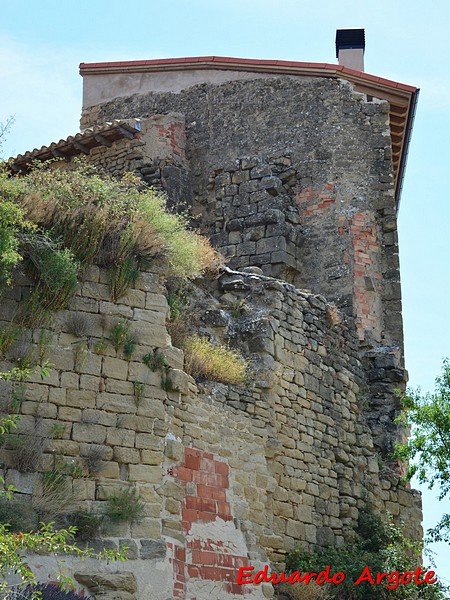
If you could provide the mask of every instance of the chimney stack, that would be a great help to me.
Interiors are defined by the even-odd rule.
[[[338,29],[336,32],[336,55],[339,65],[342,65],[358,71],[364,71],[365,28],[355,28],[353,29]]]

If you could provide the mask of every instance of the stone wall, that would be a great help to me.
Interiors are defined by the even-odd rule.
[[[194,199],[193,209],[199,227],[230,255],[233,264],[248,263],[262,265],[267,274],[270,269],[269,252],[276,255],[271,275],[279,276],[284,272],[287,280],[320,294],[335,302],[349,314],[355,316],[361,344],[368,348],[380,345],[401,345],[403,341],[391,142],[389,124],[389,103],[353,91],[350,83],[331,79],[280,76],[213,84],[194,85],[177,93],[149,93],[116,99],[105,104],[87,108],[82,115],[83,127],[115,118],[145,117],[170,111],[183,114],[186,122],[186,156],[190,169]],[[262,225],[271,225],[270,241],[259,238]],[[287,162],[281,170],[280,158]]]
[[[48,328],[49,344],[44,356],[53,366],[49,377],[27,382],[17,434],[42,437],[44,452],[31,473],[18,470],[13,445],[5,443],[0,454],[6,483],[15,486],[22,501],[38,502],[43,473],[51,471],[60,460],[80,467],[68,479],[67,509],[79,507],[97,512],[104,510],[108,496],[125,488],[135,488],[146,508],[143,519],[135,523],[104,523],[101,539],[90,542],[96,547],[130,547],[130,560],[125,565],[68,562],[78,581],[105,600],[112,589],[120,600],[183,598],[234,598],[244,593],[254,599],[273,594],[270,588],[236,586],[238,568],[245,565],[282,564],[286,552],[299,544],[306,548],[342,542],[357,521],[358,509],[367,501],[383,513],[387,510],[410,524],[412,534],[420,537],[420,498],[400,482],[400,472],[381,456],[366,420],[365,406],[373,401],[361,360],[354,326],[321,297],[302,291],[287,283],[255,273],[225,272],[220,279],[193,294],[192,310],[199,309],[201,332],[239,347],[254,363],[252,382],[244,389],[205,381],[200,388],[183,370],[183,352],[171,346],[166,327],[168,308],[157,273],[143,273],[135,287],[115,304],[111,303],[106,273],[92,266],[67,310],[57,312]],[[130,361],[108,341],[115,322],[127,318],[140,341]],[[2,327],[14,316],[31,283],[22,279],[2,303]],[[378,368],[372,380],[392,396],[393,383],[388,382],[396,362],[380,355],[366,358]],[[162,351],[170,367],[171,389],[162,389],[160,372],[153,372],[142,361],[144,354]],[[88,320],[89,333],[79,339],[70,333],[70,318],[75,314]],[[52,558],[39,556],[30,560],[42,579],[55,567]],[[40,353],[40,328],[25,335],[35,353]],[[88,470],[89,457],[94,449],[102,458],[94,473]],[[136,396],[136,383],[144,385],[141,398]],[[14,345],[7,356],[12,360],[18,353]],[[55,424],[64,432],[55,440]],[[2,371],[13,363],[2,362]],[[100,354],[99,342],[106,342]],[[3,398],[9,392],[4,383]]]

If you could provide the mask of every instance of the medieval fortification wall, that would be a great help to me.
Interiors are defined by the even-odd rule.
[[[199,598],[271,597],[271,586],[247,588],[235,584],[240,565],[282,564],[286,553],[299,544],[305,548],[342,543],[357,522],[358,510],[365,502],[408,523],[413,536],[420,537],[420,496],[401,482],[402,468],[389,457],[394,443],[404,435],[393,421],[400,411],[394,390],[405,386],[396,221],[387,103],[355,93],[348,83],[331,79],[282,77],[197,85],[177,93],[151,93],[122,98],[83,111],[83,129],[114,119],[142,119],[142,130],[135,137],[91,150],[88,160],[115,175],[131,169],[152,185],[167,190],[172,207],[184,202],[197,224],[229,260],[228,267],[216,280],[197,282],[191,303],[202,332],[239,348],[254,363],[254,380],[244,388],[209,382],[199,385],[183,371],[183,352],[172,347],[166,326],[168,310],[160,267],[142,274],[134,289],[112,304],[106,273],[92,266],[67,310],[56,313],[51,325],[48,359],[54,366],[48,378],[27,383],[18,432],[48,439],[36,472],[22,473],[14,467],[13,448],[0,449],[5,478],[26,500],[36,493],[39,477],[60,456],[82,466],[70,479],[72,504],[100,511],[110,492],[135,487],[145,505],[145,518],[136,524],[107,525],[97,543],[113,547],[128,544],[131,560],[123,565],[70,564],[79,582],[92,590],[101,581],[98,599],[117,589],[114,598],[137,599]],[[102,354],[95,350],[119,318],[129,318],[140,342],[130,361],[108,343]],[[155,352],[165,355],[173,384],[169,391],[161,386],[161,373],[151,371],[142,361],[144,354]],[[21,280],[2,303],[2,322],[10,321],[31,283]],[[75,311],[90,321],[89,333],[83,338],[82,356],[67,324]],[[40,556],[32,560],[40,575],[51,568],[51,558]],[[89,457],[93,452],[101,458],[97,471],[89,472]],[[50,439],[55,424],[63,426],[61,439]],[[39,332],[33,332],[34,345],[39,346]]]

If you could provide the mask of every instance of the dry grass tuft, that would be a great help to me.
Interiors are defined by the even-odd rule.
[[[214,346],[207,338],[196,336],[191,336],[185,340],[183,349],[185,353],[185,371],[191,375],[196,379],[205,379],[212,380],[228,384],[242,385],[247,381],[249,367],[248,363],[238,352],[221,345]]]
[[[326,314],[327,320],[331,328],[341,324],[342,320],[341,316],[338,309],[336,305],[332,304],[327,304],[326,307]]]

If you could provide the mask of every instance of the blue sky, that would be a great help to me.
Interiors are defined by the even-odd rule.
[[[402,197],[399,224],[406,359],[412,387],[420,386],[423,392],[433,390],[435,377],[440,373],[443,357],[450,356],[450,206],[447,178],[450,166],[450,2],[443,0],[428,2],[413,0],[379,0],[375,2],[318,0],[311,2],[288,0],[278,3],[273,0],[173,0],[167,3],[133,0],[79,0],[73,3],[50,0],[2,2],[0,25],[0,122],[14,114],[16,121],[3,149],[4,156],[15,155],[76,133],[81,109],[81,78],[78,74],[79,62],[88,62],[207,55],[265,58],[336,63],[334,41],[336,28],[366,27],[365,71],[421,88]],[[425,527],[431,526],[443,510],[450,512],[449,500],[439,503],[433,500],[435,493],[425,494]],[[444,545],[439,549],[438,562],[440,577],[450,579],[450,549]]]

